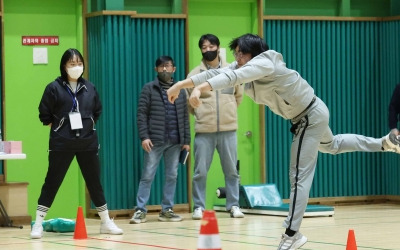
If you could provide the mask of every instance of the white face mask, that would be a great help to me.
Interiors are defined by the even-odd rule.
[[[83,67],[81,66],[74,66],[76,67],[67,68],[67,72],[69,76],[73,79],[77,79],[82,75],[83,71]]]

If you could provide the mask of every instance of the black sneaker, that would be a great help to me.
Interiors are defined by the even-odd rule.
[[[130,224],[138,224],[146,222],[146,214],[145,212],[141,210],[137,210],[134,214],[130,220]]]
[[[177,222],[182,221],[182,217],[174,213],[172,209],[169,209],[165,211],[161,211],[159,214],[158,220],[160,221],[169,222]]]

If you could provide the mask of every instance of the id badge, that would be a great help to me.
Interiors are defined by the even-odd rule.
[[[81,115],[80,114],[79,112],[71,112],[69,113],[69,117],[71,128],[72,130],[81,129],[83,128]]]

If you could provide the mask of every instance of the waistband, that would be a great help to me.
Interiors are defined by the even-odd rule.
[[[312,100],[309,104],[302,112],[292,119],[292,120],[296,120],[296,119],[301,117],[314,103],[316,100],[316,96],[314,96]]]

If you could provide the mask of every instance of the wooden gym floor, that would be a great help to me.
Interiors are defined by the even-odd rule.
[[[147,216],[148,222],[141,224],[129,224],[129,219],[116,219],[116,224],[124,230],[124,235],[109,235],[99,234],[99,219],[85,219],[86,228],[89,238],[82,240],[73,240],[73,233],[61,233],[45,232],[43,238],[38,240],[30,240],[30,225],[24,225],[23,229],[0,227],[0,249],[4,250],[79,249],[93,249],[100,250],[117,249],[160,250],[165,249],[188,250],[196,250],[200,226],[200,221],[191,220],[191,213],[181,214],[185,219],[181,222],[157,222],[158,214],[151,214]],[[301,249],[308,250],[331,250],[346,249],[348,234],[350,229],[354,230],[358,250],[389,250],[400,249],[400,205],[387,204],[336,206],[334,217],[316,217],[304,218],[301,231],[309,240]],[[244,219],[231,219],[228,213],[222,212],[216,212],[222,249],[229,250],[254,250],[277,249],[283,229],[281,225],[284,217],[277,216],[255,215],[246,214]]]

